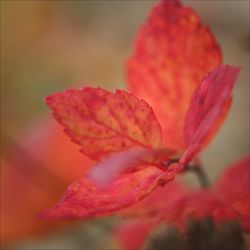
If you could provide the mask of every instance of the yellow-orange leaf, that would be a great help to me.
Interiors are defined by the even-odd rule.
[[[59,93],[54,94],[46,98],[46,102],[53,110],[55,116],[59,122],[65,126],[65,130],[72,140],[81,145],[81,151],[92,159],[97,160],[108,154],[124,150],[133,146],[139,146],[149,148],[156,148],[161,146],[161,128],[154,114],[152,109],[147,103],[124,91],[118,90],[114,94],[100,88],[91,88],[90,87],[77,90],[69,90]]]

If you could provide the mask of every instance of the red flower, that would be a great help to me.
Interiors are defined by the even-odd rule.
[[[229,109],[231,101],[231,92],[240,68],[227,65],[219,65],[221,56],[219,48],[208,28],[202,25],[199,18],[190,8],[184,7],[177,1],[162,1],[153,8],[147,21],[140,29],[134,52],[128,62],[128,81],[132,91],[137,96],[118,90],[114,94],[99,88],[86,88],[78,90],[70,90],[47,97],[46,102],[53,109],[56,119],[65,127],[65,131],[73,141],[80,145],[82,152],[97,162],[90,174],[70,186],[63,199],[53,208],[45,212],[44,216],[55,218],[81,218],[106,214],[119,210],[138,202],[158,187],[163,185],[174,178],[174,173],[181,171],[208,142],[219,128]],[[185,151],[178,164],[168,167],[164,166],[173,156],[174,152],[181,152]],[[137,98],[141,96],[144,100]]]

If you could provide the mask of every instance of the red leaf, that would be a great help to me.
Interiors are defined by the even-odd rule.
[[[52,95],[46,98],[47,104],[53,109],[54,114],[58,121],[66,127],[66,133],[77,143],[81,145],[81,151],[93,159],[99,159],[103,156],[111,153],[123,150],[135,145],[149,148],[153,147],[157,147],[161,145],[161,128],[150,106],[142,100],[139,100],[134,96],[118,89],[114,94],[99,88],[84,88],[79,90],[70,90]]]
[[[130,148],[126,150],[115,153],[108,156],[104,159],[100,161],[97,165],[93,167],[90,171],[89,177],[98,185],[104,186],[109,184],[111,182],[122,173],[127,172],[132,172],[137,171],[146,167],[154,165],[157,167],[162,168],[160,164],[162,161],[166,161],[173,152],[166,149],[148,149],[136,146]],[[105,169],[105,171],[102,170]]]
[[[233,220],[240,220],[242,227],[248,233],[250,229],[250,175],[250,160],[249,156],[238,162],[235,163],[224,171],[212,188],[205,190],[193,190],[186,186],[174,181],[171,182],[162,189],[158,189],[143,200],[127,209],[123,214],[143,217],[141,216],[146,216],[146,218],[163,219],[166,223],[175,225],[181,230],[185,230],[188,218],[199,219],[207,217],[211,217],[215,223]]]
[[[148,150],[144,148],[140,147],[133,147],[126,150],[115,153],[109,156],[108,156],[91,169],[90,172],[89,177],[98,185],[104,186],[107,185],[115,179],[120,173],[124,172],[129,169],[133,170],[139,166],[140,167],[144,167],[145,163],[142,158],[146,154]],[[105,169],[105,171],[102,170]]]
[[[151,218],[157,220],[161,219],[167,223],[176,226],[181,230],[185,230],[188,219],[200,219],[206,217],[211,217],[215,223],[222,223],[220,222],[235,220],[240,222],[244,230],[248,232],[250,229],[250,217],[249,213],[250,209],[250,158],[248,157],[234,164],[225,171],[214,185],[214,186],[208,189],[198,190],[191,189],[191,188],[175,181],[169,183],[161,189],[159,188],[137,204],[132,206],[125,210],[122,214],[132,216],[141,217],[146,219]]]
[[[173,204],[181,197],[186,194],[190,193],[192,189],[188,186],[186,186],[182,184],[175,180],[168,183],[168,184],[163,187],[157,189],[148,196],[143,199],[143,200],[121,212],[122,215],[129,216],[140,216],[138,217],[144,216],[147,218],[151,217],[156,219],[160,217],[165,215],[167,211],[171,213],[171,209],[172,205]]]
[[[176,226],[181,230],[185,230],[188,219],[192,218],[193,219],[201,219],[207,217],[211,217],[214,222],[218,223],[230,220],[235,220],[239,217],[237,213],[229,206],[222,201],[210,190],[198,190],[200,191],[195,191],[184,194],[177,199],[176,199],[175,203],[171,204],[165,208],[165,213],[164,220],[168,223],[172,224]]]
[[[171,180],[174,178],[172,174],[167,175],[162,173],[163,172],[153,167],[149,167],[149,168],[122,176],[105,189],[100,189],[88,179],[84,178],[75,183],[70,186],[62,200],[53,208],[47,210],[40,216],[44,217],[60,219],[83,218],[104,215],[121,209],[129,206],[139,201],[153,191],[162,181],[166,182]]]
[[[150,234],[153,229],[155,225],[155,223],[151,221],[147,220],[142,220],[138,219],[136,220],[128,220],[119,225],[116,229],[114,233],[120,244],[124,250],[136,250],[141,249],[141,248]]]
[[[8,137],[8,147],[4,152],[4,161],[1,162],[1,197],[0,208],[1,214],[0,227],[4,230],[0,230],[0,240],[3,245],[29,239],[32,235],[37,237],[45,233],[49,233],[56,229],[62,229],[66,224],[59,221],[55,222],[45,221],[38,222],[35,218],[40,211],[55,204],[58,200],[66,188],[77,178],[85,173],[94,163],[77,150],[77,145],[73,144],[63,131],[61,126],[54,120],[45,118],[30,126],[19,136],[12,140]]]
[[[63,132],[63,127],[52,117],[41,120],[41,121],[33,126],[26,129],[29,130],[25,132],[19,140],[22,147],[33,157],[47,168],[52,172],[59,176],[65,183],[66,187],[74,180],[83,174],[87,172],[95,162],[91,160],[86,156],[79,152],[77,145],[71,142],[70,138]],[[43,169],[37,166],[35,170],[41,177]]]
[[[137,202],[152,191],[159,185],[161,185],[174,178],[172,173],[165,173],[153,168],[138,171],[146,166],[153,165],[158,166],[162,160],[167,160],[169,156],[174,151],[161,148],[161,128],[157,121],[151,108],[143,101],[138,99],[134,96],[123,91],[118,90],[113,94],[101,89],[86,88],[79,90],[71,90],[55,94],[47,98],[47,102],[54,111],[55,117],[66,127],[66,131],[73,139],[76,142],[82,146],[82,151],[94,159],[100,159],[100,161],[90,173],[90,179],[84,178],[70,186],[63,200],[56,207],[45,212],[46,216],[57,218],[74,218],[96,216],[112,212]],[[111,184],[109,183],[121,173],[139,171],[138,173],[124,175]],[[108,186],[101,190],[99,184]],[[105,169],[104,173],[101,172]]]
[[[239,68],[227,65],[221,65],[206,76],[196,90],[193,96],[188,110],[186,115],[184,131],[185,139],[188,147],[181,159],[182,164],[187,164],[193,157],[211,138],[220,126],[226,116],[230,106],[232,89],[239,73]]]
[[[187,221],[191,218],[195,219],[199,219],[210,216],[216,223],[228,220],[237,220],[239,217],[238,213],[231,207],[226,204],[221,200],[217,196],[212,190],[195,190],[187,186],[174,181],[172,181],[161,189],[159,188],[144,199],[135,205],[130,207],[121,214],[125,215],[134,216],[154,219],[156,221],[162,220],[177,227],[181,230],[185,230]]]
[[[180,149],[185,147],[183,132],[184,120],[186,112],[192,96],[193,92],[205,74],[210,71],[221,63],[221,54],[220,49],[209,29],[201,23],[199,16],[190,8],[182,6],[178,1],[161,1],[152,9],[146,22],[139,31],[136,42],[133,54],[129,59],[127,65],[127,75],[129,86],[133,93],[147,101],[152,106],[159,121],[163,129],[163,139],[166,146],[170,148]]]
[[[239,214],[241,218],[241,222],[245,231],[250,231],[250,158],[249,156],[244,159],[240,161],[233,164],[225,170],[215,184],[214,188],[216,193],[218,194],[220,198],[223,202],[229,206],[233,207]]]

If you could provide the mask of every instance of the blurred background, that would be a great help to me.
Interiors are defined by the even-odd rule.
[[[63,223],[39,221],[35,217],[40,211],[55,204],[69,183],[81,177],[92,163],[78,152],[78,147],[72,144],[61,132],[57,124],[51,119],[51,115],[43,100],[44,97],[54,91],[59,91],[71,87],[90,86],[100,86],[111,90],[125,87],[124,62],[131,52],[136,32],[146,16],[154,1],[118,1],[37,1],[19,1],[1,0],[1,177],[1,241],[4,249],[118,249],[111,232],[116,219],[104,219]],[[230,113],[220,132],[201,156],[209,176],[213,181],[225,166],[247,154],[249,149],[249,1],[182,1],[187,5],[193,7],[202,18],[203,22],[210,26],[222,48],[225,63],[237,65],[242,67],[240,78],[234,90],[234,102]],[[190,181],[194,181],[190,176]]]

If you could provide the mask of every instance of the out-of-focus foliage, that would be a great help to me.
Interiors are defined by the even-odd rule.
[[[27,230],[28,221],[25,226],[16,222],[23,221],[27,213],[16,213],[15,208],[25,206],[25,202],[21,203],[19,189],[29,193],[31,189],[38,190],[34,185],[17,185],[11,182],[20,173],[5,154],[7,148],[13,148],[13,140],[19,149],[32,128],[27,129],[27,125],[35,118],[47,111],[42,101],[43,97],[56,90],[67,88],[71,86],[82,86],[94,83],[110,88],[124,86],[123,62],[131,52],[132,45],[137,28],[154,2],[148,1],[16,1],[2,0],[1,5],[1,133],[9,140],[2,139],[3,159],[1,166],[1,185],[9,185],[14,190],[9,192],[14,199],[11,211],[16,215],[16,220],[9,224],[9,229],[15,233],[16,228]],[[207,166],[210,170],[210,177],[214,178],[228,163],[246,153],[249,148],[249,126],[248,122],[249,108],[248,104],[249,96],[249,49],[248,45],[249,29],[249,2],[245,1],[238,2],[234,1],[186,1],[187,5],[192,5],[202,17],[203,21],[212,28],[223,50],[226,62],[243,66],[239,82],[234,93],[234,105],[226,125],[216,139],[203,156]],[[44,240],[23,245],[15,245],[14,249],[23,248],[59,248],[66,249],[108,245],[111,250],[112,246],[110,242],[102,244],[105,233],[105,222],[101,221],[97,226],[91,222],[86,230],[75,231],[71,234],[59,235],[55,241],[49,240]],[[63,164],[68,155],[60,152],[60,164],[64,167],[56,166],[57,160],[53,158],[55,147],[53,151],[47,153],[51,161],[51,167],[60,178],[64,176],[67,180],[60,188],[66,187],[66,183],[78,177],[67,170]],[[16,241],[25,240],[30,235],[30,231],[15,236]],[[15,173],[7,184],[5,178],[7,171]],[[38,172],[35,177],[44,180],[47,174]],[[7,190],[1,187],[1,199],[8,194]],[[1,227],[1,234],[6,234],[5,229]],[[69,142],[74,148],[77,154],[77,146]],[[29,155],[35,148],[27,150]],[[55,195],[61,196],[62,192],[58,191]],[[41,205],[47,208],[47,202]],[[35,210],[40,210],[35,203]],[[226,11],[227,15],[220,15]],[[51,180],[50,185],[55,182]]]
[[[37,216],[40,211],[54,204],[59,198],[66,187],[74,180],[78,178],[94,163],[86,157],[85,157],[77,150],[77,146],[72,143],[62,131],[62,128],[53,121],[45,118],[41,120],[20,137],[15,140],[10,140],[10,138],[5,138],[9,142],[2,160],[1,181],[1,225],[1,242],[8,243],[17,239],[26,238],[44,233],[47,231],[53,231],[53,229],[63,227],[66,223],[39,220]]]

